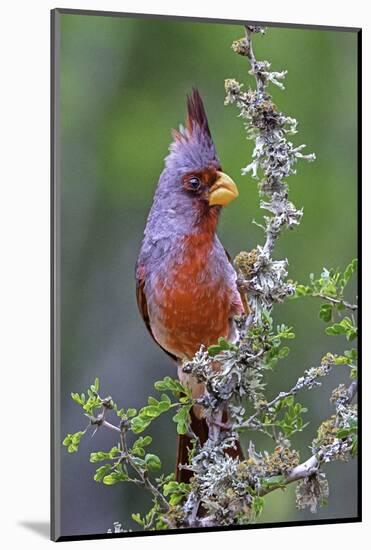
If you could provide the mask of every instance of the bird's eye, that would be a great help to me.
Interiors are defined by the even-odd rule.
[[[201,184],[199,177],[193,176],[189,178],[187,182],[190,189],[195,191],[198,190]]]

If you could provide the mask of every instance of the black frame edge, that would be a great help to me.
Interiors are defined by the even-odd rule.
[[[62,14],[113,17],[118,17],[144,19],[163,19],[194,22],[209,23],[214,23],[239,25],[248,23],[254,25],[260,25],[272,27],[309,29],[338,31],[341,32],[357,32],[362,29],[358,27],[332,26],[328,25],[303,24],[297,23],[273,22],[250,20],[249,19],[243,20],[203,17],[176,15],[168,14],[164,15],[148,13],[126,12],[122,12],[98,10],[63,8],[55,8],[55,11]]]
[[[58,213],[59,203],[58,170],[58,95],[59,45],[59,10],[55,9],[50,11],[50,19],[51,23],[50,32],[50,133],[50,263],[51,267],[50,280],[50,332],[51,336],[50,353],[50,373],[51,385],[50,389],[51,401],[50,430],[50,457],[51,461],[50,470],[50,539],[54,541],[60,540],[60,516],[58,488],[60,484],[59,443],[58,445],[59,431],[58,426],[59,420],[57,407],[59,403],[58,393],[60,389],[58,368],[59,368],[58,354],[59,346],[58,334],[59,324],[58,320],[59,310],[58,294],[59,290],[59,264],[58,257],[60,249],[58,245],[59,233],[58,229],[59,217]]]

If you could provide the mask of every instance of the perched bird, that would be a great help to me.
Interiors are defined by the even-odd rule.
[[[152,206],[148,218],[136,267],[137,299],[139,310],[152,337],[161,348],[178,363],[178,376],[182,383],[191,387],[193,397],[200,397],[204,391],[204,387],[182,371],[182,361],[191,359],[202,343],[206,346],[216,343],[220,336],[232,341],[235,335],[234,316],[243,314],[244,310],[236,281],[236,273],[216,233],[217,224],[222,208],[238,196],[237,187],[230,177],[223,173],[211,135],[203,103],[199,91],[193,88],[192,94],[187,97],[187,117],[186,126],[173,131],[173,141],[170,146],[164,169],[159,179]],[[178,446],[176,475],[178,480],[189,480],[189,472],[178,469],[179,464],[187,463],[190,437],[180,435],[178,439]],[[194,406],[191,414],[192,430],[200,439],[202,444],[207,438],[208,426],[200,406]]]

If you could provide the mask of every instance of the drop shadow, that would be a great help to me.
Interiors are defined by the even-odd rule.
[[[18,522],[18,524],[23,527],[32,531],[37,534],[43,538],[47,538],[48,540],[50,537],[50,523],[45,521],[46,522],[38,521],[22,521]]]

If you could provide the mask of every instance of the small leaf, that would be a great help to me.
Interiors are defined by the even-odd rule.
[[[346,286],[352,276],[355,272],[357,268],[358,260],[355,258],[349,263],[345,269],[341,283],[343,288]]]
[[[279,350],[278,357],[281,359],[285,358],[289,353],[290,351],[289,347],[285,346],[284,346]]]
[[[151,454],[146,454],[145,459],[144,458],[146,467],[150,470],[156,470],[161,469],[161,461],[157,455]]]
[[[327,335],[335,335],[344,334],[346,333],[346,329],[340,323],[336,323],[326,328],[325,331]]]
[[[216,345],[212,345],[208,347],[208,354],[212,357],[216,356],[221,350],[220,346]]]
[[[169,503],[171,506],[175,506],[179,504],[185,497],[185,495],[181,494],[173,494],[170,496]]]
[[[63,445],[67,447],[67,451],[70,453],[74,453],[78,451],[78,447],[80,442],[82,438],[85,435],[86,431],[85,429],[84,431],[80,431],[73,434],[68,434],[64,439],[62,443]]]
[[[142,526],[144,526],[144,522],[141,517],[139,513],[132,513],[131,518],[137,523]]]
[[[275,475],[277,476],[272,476],[268,478],[262,480],[262,485],[265,489],[272,488],[280,488],[278,487],[284,488],[285,486],[285,476],[283,475]]]
[[[158,406],[150,405],[141,409],[139,413],[140,416],[147,416],[153,418],[154,418],[160,415],[161,412]]]
[[[186,390],[178,380],[173,379],[168,376],[166,376],[163,380],[155,382],[154,387],[159,391],[171,391],[174,393],[186,393]]]
[[[330,322],[332,318],[332,316],[333,308],[331,304],[326,304],[328,303],[324,304],[323,304],[320,309],[319,316],[324,322]]]
[[[103,481],[104,484],[107,485],[113,485],[119,482],[120,480],[116,478],[116,477],[111,474],[109,475],[104,476]]]
[[[158,401],[158,400],[151,396],[149,397],[148,398],[148,405],[157,406],[159,402]]]
[[[300,285],[296,285],[295,292],[295,297],[300,297],[305,296],[309,294],[311,294],[311,288],[308,286]]]
[[[140,433],[144,431],[149,425],[151,421],[149,420],[145,420],[139,416],[135,416],[131,421],[131,427],[133,432],[136,433]]]
[[[252,507],[253,515],[256,519],[257,518],[262,514],[264,508],[264,504],[265,502],[263,497],[258,496],[254,496],[252,502]]]
[[[189,418],[189,414],[190,406],[183,406],[185,407],[180,407],[177,412],[173,417],[173,421],[177,423],[177,433],[181,435],[183,435],[187,433],[188,429]]]
[[[171,401],[169,396],[166,394],[162,394],[161,397],[161,402],[165,402],[169,404],[170,405],[171,405]]]
[[[169,409],[171,405],[171,401],[170,400],[168,401],[161,401],[158,406],[158,408],[160,412],[161,413],[165,412]]]
[[[73,400],[75,402],[80,405],[82,405],[84,404],[81,399],[80,395],[77,393],[72,393],[71,391],[71,397]]]
[[[96,471],[94,476],[94,480],[99,483],[103,481],[103,479],[108,473],[111,469],[111,466],[107,464],[106,465],[99,467]]]

